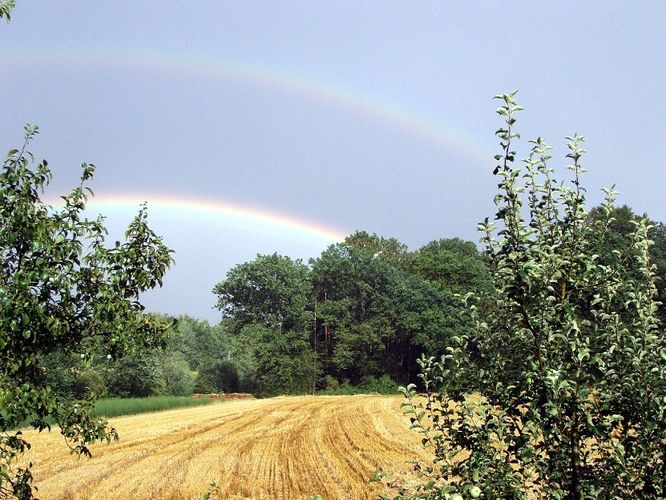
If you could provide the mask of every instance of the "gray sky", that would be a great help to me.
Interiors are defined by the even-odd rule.
[[[326,2],[178,1],[18,1],[11,24],[0,24],[0,146],[6,150],[20,143],[24,123],[37,123],[42,131],[31,150],[48,160],[54,171],[53,194],[74,186],[81,161],[96,163],[98,169],[93,186],[99,197],[179,201],[186,205],[153,204],[149,217],[175,251],[177,262],[161,290],[146,297],[148,309],[219,320],[211,290],[231,266],[274,251],[300,258],[315,257],[332,241],[311,229],[344,235],[359,228],[401,240],[414,249],[436,238],[459,236],[477,242],[476,222],[493,213],[495,129],[500,125],[492,95],[516,89],[526,110],[519,117],[520,157],[527,151],[526,140],[541,135],[555,146],[553,167],[565,166],[563,137],[577,132],[586,136],[589,199],[598,204],[601,187],[616,183],[621,202],[658,220],[666,221],[666,205],[660,197],[666,165],[666,65],[665,60],[666,2],[448,2],[332,1]],[[253,209],[306,224],[311,230],[301,231],[269,221],[186,208],[195,201]],[[131,208],[102,205],[115,236],[132,215]]]

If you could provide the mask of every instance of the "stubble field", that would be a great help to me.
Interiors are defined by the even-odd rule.
[[[411,477],[411,466],[405,461],[428,458],[419,443],[419,436],[409,429],[407,419],[400,413],[400,397],[362,396],[303,396],[226,402],[206,406],[111,419],[111,424],[118,429],[121,439],[118,443],[94,445],[92,459],[78,459],[70,454],[56,428],[50,433],[26,432],[26,438],[34,445],[25,457],[34,463],[35,484],[41,499],[128,498],[201,498],[213,481],[218,489],[215,498],[308,498],[316,493],[326,499],[374,498],[383,490],[379,484],[367,482],[377,468],[393,471],[395,476]]]

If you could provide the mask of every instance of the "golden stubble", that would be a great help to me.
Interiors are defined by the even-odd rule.
[[[401,397],[364,396],[302,396],[224,402],[202,407],[183,409],[111,419],[110,423],[119,430],[121,440],[110,445],[100,444],[92,447],[93,459],[77,458],[69,453],[57,429],[49,433],[26,432],[26,438],[34,446],[24,458],[34,464],[35,484],[41,499],[71,499],[154,498],[166,499],[201,498],[213,481],[218,485],[218,498],[308,498],[316,493],[327,499],[375,498],[382,490],[382,485],[368,482],[376,469],[392,470],[395,478],[411,479],[412,469],[409,460],[429,461],[416,433],[409,430],[409,420],[400,413]]]

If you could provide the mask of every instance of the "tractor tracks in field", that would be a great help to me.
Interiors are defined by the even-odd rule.
[[[410,468],[405,461],[426,457],[420,446],[418,435],[410,431],[399,409],[400,398],[375,396],[300,396],[226,402],[202,407],[113,419],[112,423],[122,436],[118,444],[94,446],[92,460],[72,458],[57,435],[36,434],[28,438],[34,444],[30,459],[35,463],[35,481],[43,498],[200,498],[213,481],[220,498],[308,498],[316,493],[326,498],[375,498],[382,488],[368,482],[376,469],[387,469],[408,475]]]

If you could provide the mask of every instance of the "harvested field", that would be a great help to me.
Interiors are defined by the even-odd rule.
[[[367,482],[377,468],[391,469],[399,476],[410,476],[412,467],[404,462],[416,458],[427,458],[419,443],[419,436],[408,429],[408,420],[400,414],[400,397],[364,396],[304,396],[222,402],[206,406],[111,419],[121,436],[120,442],[93,446],[93,459],[78,459],[70,455],[58,431],[47,433],[26,432],[26,438],[34,445],[25,458],[33,462],[35,481],[41,499],[126,498],[201,498],[211,482],[218,483],[218,498],[306,498],[317,493],[326,499],[376,497],[382,487]]]

